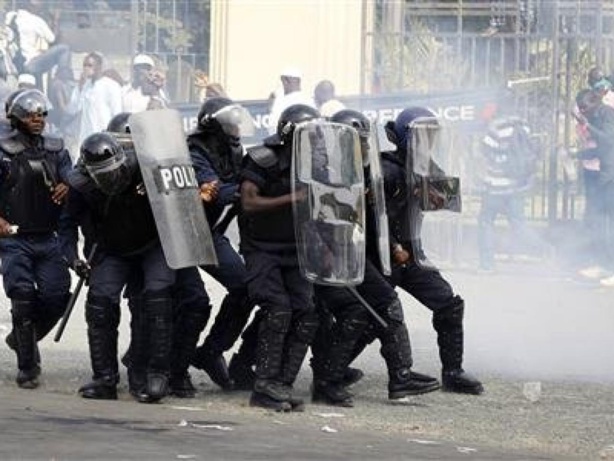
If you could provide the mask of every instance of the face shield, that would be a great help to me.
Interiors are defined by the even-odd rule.
[[[442,151],[444,145],[441,125],[435,117],[420,117],[413,120],[408,127],[411,134],[408,138],[408,151],[411,155],[413,160],[413,172],[422,176],[429,176],[431,161],[435,161],[444,154]]]
[[[93,163],[85,163],[85,167],[90,176],[103,193],[110,195],[117,195],[124,191],[129,186],[131,179],[130,169],[127,163],[127,159],[123,149],[121,153],[99,162]]]
[[[210,117],[217,121],[226,135],[232,138],[238,138],[246,136],[253,136],[255,129],[253,119],[247,110],[243,107],[237,104],[232,104],[221,108]]]

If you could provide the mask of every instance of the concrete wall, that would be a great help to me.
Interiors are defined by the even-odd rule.
[[[299,67],[303,74],[303,90],[312,93],[314,85],[322,79],[329,79],[336,85],[338,94],[358,94],[360,90],[362,43],[361,31],[363,24],[363,0],[211,0],[211,51],[210,80],[220,82],[234,99],[264,99],[280,85],[279,76],[281,69],[290,66]]]

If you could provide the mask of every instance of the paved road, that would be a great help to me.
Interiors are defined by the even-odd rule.
[[[561,270],[520,262],[503,264],[499,274],[485,276],[468,269],[446,273],[467,302],[466,325],[466,368],[483,378],[488,392],[480,397],[435,393],[414,398],[405,405],[390,405],[386,398],[386,376],[376,346],[371,347],[357,362],[368,374],[355,388],[356,406],[352,409],[339,409],[309,404],[304,414],[272,414],[247,407],[248,393],[225,394],[215,388],[203,373],[194,373],[200,396],[190,401],[170,399],[159,405],[142,405],[131,400],[125,390],[125,378],[119,402],[88,402],[76,397],[75,389],[90,376],[82,305],[77,307],[61,344],[46,340],[41,344],[44,369],[43,387],[35,391],[17,390],[14,384],[14,355],[0,346],[0,459],[454,459],[599,459],[614,442],[614,312],[613,291],[578,281]],[[403,295],[417,370],[438,374],[437,350],[428,311]],[[541,382],[542,392],[538,401],[532,403],[522,392],[527,381]],[[295,387],[302,396],[309,399],[310,370],[305,366]],[[0,298],[0,336],[7,332],[10,321],[7,300]],[[215,301],[223,294],[221,288],[207,277]],[[125,347],[127,316],[122,321],[121,343]],[[322,430],[327,426],[336,432]]]

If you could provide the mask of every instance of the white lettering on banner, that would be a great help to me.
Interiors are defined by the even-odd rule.
[[[158,186],[159,192],[164,193],[168,193],[172,191],[187,189],[197,189],[198,187],[193,167],[190,165],[173,165],[175,166],[159,167],[154,171],[155,181]]]
[[[461,121],[471,121],[476,119],[476,109],[474,105],[462,105],[460,106],[450,106],[435,108],[428,107],[436,116],[445,120],[454,122]],[[403,109],[404,108],[384,108],[386,109],[370,110],[366,110],[362,111],[364,115],[372,121],[376,120],[380,123],[385,123],[388,121],[394,121]]]

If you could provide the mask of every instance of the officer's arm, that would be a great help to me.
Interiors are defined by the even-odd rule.
[[[190,149],[190,154],[199,186],[209,183],[216,182],[217,186],[217,195],[214,201],[216,203],[224,206],[234,202],[239,188],[238,184],[221,182],[216,172],[209,161],[205,156],[193,149]]]
[[[260,188],[253,182],[247,179],[245,179],[241,184],[241,203],[243,210],[247,213],[252,213],[265,212],[289,205],[298,198],[293,194],[287,194],[276,197],[265,197],[260,194]]]
[[[68,194],[67,201],[61,213],[59,221],[58,234],[60,249],[64,259],[68,265],[79,259],[77,246],[78,240],[79,217],[84,215],[87,211],[84,200],[78,192],[70,188]]]

